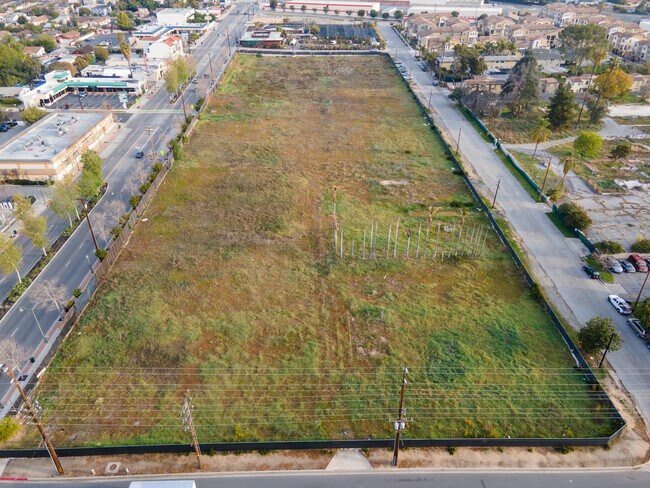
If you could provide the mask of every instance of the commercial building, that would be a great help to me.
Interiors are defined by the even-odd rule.
[[[58,180],[68,173],[77,173],[80,169],[80,160],[83,153],[89,149],[100,150],[102,144],[117,128],[117,123],[112,113],[85,111],[76,113],[58,113],[48,115],[11,139],[4,145],[0,147],[0,172],[6,178],[18,178],[43,181],[48,180]]]
[[[284,42],[284,39],[281,32],[277,31],[259,30],[244,32],[240,40],[241,47],[252,47],[273,48],[277,48],[282,46]]]
[[[156,12],[157,23],[161,25],[174,25],[187,24],[189,19],[194,16],[194,12],[195,12],[193,8],[167,8],[160,11]]]

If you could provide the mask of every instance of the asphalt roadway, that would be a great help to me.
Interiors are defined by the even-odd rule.
[[[626,318],[617,313],[607,299],[610,293],[605,284],[588,278],[582,269],[581,256],[588,253],[576,239],[567,240],[545,214],[551,211],[547,204],[534,202],[494,152],[494,147],[485,141],[448,98],[449,91],[432,85],[431,75],[418,69],[413,50],[406,46],[388,24],[380,23],[379,28],[386,41],[388,51],[409,69],[425,105],[430,101],[435,121],[456,143],[460,134],[460,152],[471,165],[468,169],[481,180],[471,176],[478,190],[491,200],[499,180],[500,187],[497,199],[497,205],[522,243],[527,254],[530,270],[544,288],[547,296],[556,308],[574,327],[578,328],[595,316],[606,317],[612,320],[624,341],[622,349],[607,355],[615,374],[632,396],[647,425],[650,425],[650,352],[626,323]]]
[[[143,97],[140,104],[142,108],[137,110],[123,123],[120,131],[100,154],[103,158],[105,179],[109,183],[107,192],[90,214],[91,222],[103,214],[109,229],[117,223],[118,216],[110,214],[115,201],[121,202],[125,213],[128,208],[128,201],[132,193],[128,186],[141,165],[151,166],[151,160],[134,158],[137,146],[149,152],[150,144],[149,135],[143,127],[154,127],[153,140],[157,152],[161,150],[168,151],[167,142],[178,132],[183,116],[182,102],[180,98],[172,105],[163,83],[159,83],[155,90]],[[82,223],[41,273],[36,280],[54,280],[64,284],[71,297],[73,290],[83,282],[97,263],[89,229],[86,223]],[[226,28],[232,33],[240,33],[248,19],[246,12],[249,2],[238,1],[222,20],[216,29],[206,34],[206,40],[192,52],[197,65],[197,77],[202,77],[204,73],[216,75],[227,59],[229,41],[233,50],[236,40],[220,35]],[[30,356],[41,347],[44,340],[37,322],[29,311],[35,306],[30,287],[0,322],[0,339],[13,338],[28,351]],[[35,307],[34,312],[45,334],[59,321],[60,316],[57,310]],[[201,95],[192,89],[197,85],[190,84],[185,93],[186,106],[189,114],[191,107]],[[0,398],[4,397],[10,385],[10,379],[7,374],[0,378]],[[0,410],[3,417],[12,402],[7,401],[4,409]],[[97,235],[99,247],[107,243]]]
[[[380,471],[369,471],[361,473],[311,472],[231,474],[201,475],[195,478],[190,476],[157,478],[165,481],[194,479],[197,488],[297,488],[302,487],[325,488],[393,488],[397,486],[412,488],[546,488],[550,487],[595,488],[633,488],[650,486],[650,472],[642,470],[626,470],[605,471],[529,471],[509,472],[503,471],[485,472],[465,471],[443,472],[400,470],[396,472]],[[76,488],[128,488],[130,481],[137,478],[125,479],[107,478],[88,480],[76,480],[65,478],[58,481],[12,481],[6,486],[14,486],[24,488],[59,488],[72,485]],[[147,477],[138,477],[136,481],[146,481]],[[175,488],[168,484],[165,488]]]

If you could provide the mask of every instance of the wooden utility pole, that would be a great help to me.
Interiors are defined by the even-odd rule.
[[[457,143],[456,152],[458,156],[459,153],[459,145],[461,137],[462,131],[462,126],[459,130],[459,133]]]
[[[407,383],[406,376],[408,374],[408,370],[405,366],[403,369],[402,381],[399,404],[397,419],[394,423],[395,434],[393,454],[393,457],[391,465],[395,467],[398,465],[398,461],[399,447],[401,432],[405,428],[406,420],[404,414],[404,402],[405,388]]]
[[[186,123],[187,121],[187,117],[186,106],[184,96],[184,89],[181,93],[182,106],[185,119]]]
[[[494,209],[498,193],[500,186],[500,182],[501,180],[499,178],[498,183],[495,192],[491,208]]]
[[[540,193],[538,198],[538,202],[540,202],[543,195],[544,190],[547,178],[550,168],[551,162],[551,158],[549,157],[547,166],[543,182]]]
[[[152,135],[155,132],[156,128],[152,127],[145,127],[144,130],[148,133],[152,151],[152,160],[155,164],[156,160],[156,152],[154,143]]]
[[[200,446],[198,442],[191,411],[192,408],[191,403],[191,398],[189,395],[189,389],[183,403],[183,407],[181,411],[181,415],[183,419],[184,429],[190,432],[192,440],[192,444],[195,450],[196,455],[199,469],[202,470],[203,468]]]
[[[601,368],[607,353],[609,350],[612,342],[615,335],[615,333],[612,333],[609,340],[602,357],[599,363],[598,368],[599,369]]]
[[[78,199],[81,201],[84,214],[89,227],[92,238],[96,252],[99,252],[99,249],[95,236],[87,210],[87,205],[85,200],[83,199]]]
[[[32,405],[18,381],[13,371],[13,365],[8,363],[8,371],[23,401],[43,440],[53,462],[57,470],[58,475],[63,476],[64,472],[58,457],[48,437],[46,432],[41,423]]]
[[[643,284],[636,299],[633,308],[632,306],[632,311],[635,313],[642,294],[646,285],[649,275],[650,277],[650,272],[647,272]]]

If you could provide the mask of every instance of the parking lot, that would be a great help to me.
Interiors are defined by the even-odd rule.
[[[65,108],[66,104],[69,104],[69,109],[77,109],[81,108],[80,105],[85,109],[103,109],[110,110],[123,108],[117,93],[90,93],[80,99],[78,95],[74,94],[68,94],[58,100],[51,106],[54,107]],[[134,100],[135,96],[131,95],[129,97],[129,102]]]
[[[632,273],[613,274],[614,277],[615,285],[608,285],[608,289],[612,292],[633,303],[636,299],[646,277],[647,273],[636,272]],[[650,298],[650,277],[641,297],[641,299]],[[613,256],[620,261],[626,260],[630,253],[626,253]],[[641,254],[642,257],[649,257],[650,255]]]
[[[4,145],[7,142],[12,138],[17,135],[25,129],[27,125],[21,124],[11,128],[6,132],[0,132],[0,146]]]

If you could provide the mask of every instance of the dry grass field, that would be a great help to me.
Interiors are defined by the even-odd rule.
[[[411,368],[406,395],[407,437],[582,436],[610,434],[612,427],[607,411],[593,399],[563,341],[527,288],[495,234],[489,233],[481,257],[434,258],[434,228],[443,223],[439,248],[454,250],[450,229],[469,228],[484,229],[488,224],[398,76],[383,57],[263,58],[242,55],[235,59],[176,164],[105,283],[101,285],[75,333],[65,343],[36,393],[58,444],[92,444],[189,441],[178,416],[186,390],[191,393],[200,441],[391,437],[403,366]],[[379,226],[378,259],[361,259],[363,232],[373,221]],[[346,241],[343,260],[333,255],[333,187],[337,187],[337,217]],[[427,225],[430,206],[433,224],[425,258],[423,242],[417,259],[413,256],[418,227]],[[388,227],[401,219],[397,258],[385,258]],[[413,230],[410,259],[405,258],[407,229]],[[358,246],[354,260],[351,255],[351,239]]]

